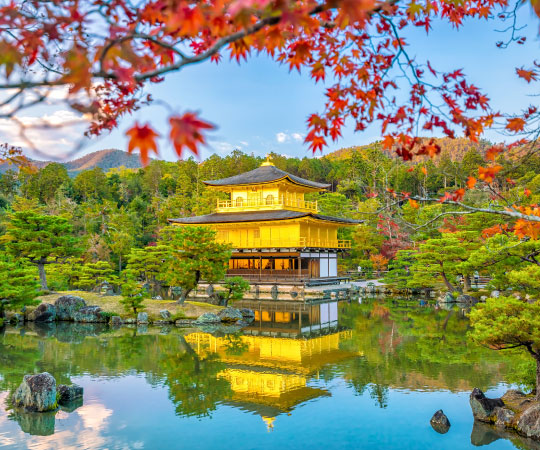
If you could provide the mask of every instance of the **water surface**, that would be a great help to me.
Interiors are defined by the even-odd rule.
[[[280,302],[253,303],[257,321],[240,332],[235,329],[126,328],[114,329],[102,326],[60,323],[47,326],[6,327],[0,335],[0,449],[118,449],[205,448],[267,449],[348,448],[453,449],[489,445],[490,449],[537,448],[534,443],[487,426],[474,425],[467,397],[476,385],[492,396],[501,395],[507,387],[508,358],[502,354],[470,344],[465,337],[469,324],[463,311],[437,309],[417,301],[373,300],[350,304],[325,301],[306,307]],[[59,383],[76,383],[84,387],[83,404],[48,414],[23,414],[9,409],[8,398],[25,374],[44,371],[52,373]],[[428,422],[433,413],[442,408],[453,424],[444,436],[434,431]]]

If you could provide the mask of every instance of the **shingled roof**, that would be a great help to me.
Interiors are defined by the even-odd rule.
[[[254,170],[230,177],[224,179],[204,181],[205,184],[218,187],[225,186],[246,185],[273,182],[283,179],[287,179],[295,184],[306,186],[317,189],[328,189],[331,185],[316,182],[304,179],[291,174],[279,169],[273,165],[262,165]]]
[[[198,225],[224,223],[249,222],[286,220],[307,217],[312,217],[316,219],[334,222],[345,225],[351,225],[363,223],[363,221],[345,218],[340,218],[328,216],[307,212],[303,212],[287,210],[276,210],[274,211],[233,212],[229,213],[214,213],[206,215],[192,217],[169,219],[167,220],[171,223]]]

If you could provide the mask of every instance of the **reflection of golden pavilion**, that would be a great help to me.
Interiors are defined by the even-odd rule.
[[[227,367],[218,375],[229,381],[234,394],[231,401],[234,406],[260,414],[270,430],[273,426],[273,419],[279,414],[293,410],[296,406],[311,399],[331,395],[326,390],[308,386],[309,379],[327,364],[334,363],[354,355],[339,348],[340,342],[351,337],[351,331],[339,331],[325,335],[302,339],[279,338],[275,337],[250,335],[215,337],[210,334],[199,332],[186,335],[186,339],[198,353],[216,352]]]
[[[192,225],[207,225],[217,231],[217,240],[231,244],[233,250],[228,272],[232,275],[241,275],[252,280],[263,281],[281,281],[298,282],[312,278],[337,277],[337,255],[350,247],[350,241],[338,239],[338,228],[356,226],[361,221],[321,215],[318,211],[317,202],[305,200],[305,194],[321,192],[331,186],[301,178],[280,170],[268,159],[257,169],[232,177],[204,182],[210,189],[222,191],[230,196],[229,200],[218,202],[216,212],[203,216],[169,219],[170,223],[181,226]]]

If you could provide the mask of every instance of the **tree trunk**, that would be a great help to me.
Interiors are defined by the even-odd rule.
[[[540,355],[536,355],[538,356],[535,356],[536,362],[536,400],[540,402]]]
[[[464,284],[464,292],[469,292],[471,288],[471,280],[469,275],[465,275],[463,276]]]
[[[119,258],[119,264],[118,271],[120,275],[122,271],[122,257],[120,253]]]
[[[47,291],[48,289],[45,270],[45,266],[43,263],[39,263],[37,264],[39,273],[41,288],[42,290]]]
[[[446,286],[449,290],[450,292],[454,292],[456,290],[454,286],[450,283],[445,273],[441,271],[441,275]]]

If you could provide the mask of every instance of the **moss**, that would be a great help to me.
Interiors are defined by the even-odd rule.
[[[187,318],[185,312],[180,310],[176,313],[172,315],[170,320],[174,322],[177,320],[181,319],[185,319]]]

